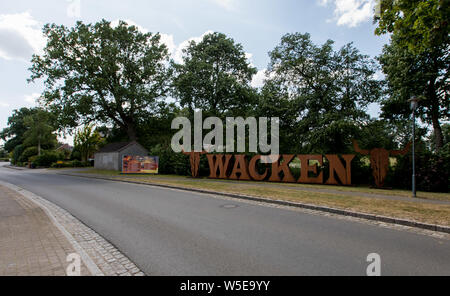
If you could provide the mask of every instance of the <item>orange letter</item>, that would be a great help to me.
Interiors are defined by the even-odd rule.
[[[225,162],[223,159],[224,155],[217,155],[209,154],[207,156],[210,169],[210,176],[209,178],[215,179],[220,178],[218,179],[225,179],[227,178],[226,174],[228,169],[229,163],[232,157],[232,155],[225,155]],[[217,171],[219,168],[219,177],[217,175]]]
[[[289,165],[292,161],[294,159],[295,155],[283,155],[283,162],[280,166],[281,155],[272,165],[272,173],[271,177],[268,181],[275,182],[295,182],[295,180],[290,170]],[[282,180],[281,179],[279,175],[281,171],[285,174]]]
[[[346,163],[346,167],[345,169],[341,161],[337,155],[326,155],[326,157],[329,161],[330,171],[330,175],[329,180],[325,184],[332,185],[338,185],[337,181],[334,174],[336,171],[336,174],[343,185],[351,185],[351,162],[356,155],[342,155]]]
[[[268,173],[268,169],[266,169],[265,173],[262,175],[258,174],[256,167],[257,161],[261,159],[261,155],[257,155],[251,159],[249,167],[249,173],[253,180],[258,181],[262,181],[267,177]]]
[[[297,181],[300,183],[321,184],[323,184],[323,171],[316,177],[310,178],[309,176],[309,172],[313,172],[316,176],[317,174],[318,166],[315,164],[311,166],[310,164],[310,160],[315,160],[319,162],[320,166],[323,166],[323,156],[321,155],[298,155],[299,160],[300,158],[301,166],[301,175],[299,180]]]
[[[251,180],[248,173],[248,163],[245,155],[235,155],[235,161],[233,170],[231,175],[229,178],[233,180],[244,180],[249,181]],[[238,172],[240,175],[240,177],[237,176]]]

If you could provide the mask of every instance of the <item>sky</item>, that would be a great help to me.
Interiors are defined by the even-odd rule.
[[[131,24],[136,25],[142,30],[162,34],[162,40],[168,47],[175,61],[181,59],[181,50],[187,45],[189,40],[200,40],[203,35],[209,32],[222,32],[242,45],[250,61],[259,71],[253,81],[253,86],[260,86],[264,77],[264,72],[269,62],[268,52],[275,48],[284,34],[297,32],[310,33],[315,44],[321,44],[330,39],[334,40],[337,49],[351,41],[364,54],[374,57],[380,54],[383,46],[388,42],[388,36],[374,36],[375,27],[372,22],[375,0],[190,0],[128,0],[43,0],[37,1],[16,0],[12,1],[1,1],[0,8],[0,130],[6,127],[8,118],[14,109],[36,106],[36,101],[43,89],[42,81],[28,84],[30,61],[33,53],[40,54],[46,43],[41,31],[44,24],[53,23],[72,26],[79,20],[88,23],[94,23],[103,19],[113,21],[124,20]],[[379,113],[379,106],[371,105],[368,112],[375,118]],[[71,144],[71,136],[61,141]]]

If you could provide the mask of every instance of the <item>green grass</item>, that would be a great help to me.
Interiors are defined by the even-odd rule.
[[[120,176],[121,174],[120,172],[111,170],[100,170],[92,168],[88,168],[90,169],[81,169],[78,173],[92,174],[108,176]]]

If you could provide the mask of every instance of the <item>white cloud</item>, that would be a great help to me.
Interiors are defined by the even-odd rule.
[[[161,39],[160,41],[167,46],[168,50],[171,55],[175,52],[176,48],[174,41],[173,35],[166,34],[160,33]],[[144,33],[148,33],[150,31],[144,27],[139,25],[135,22],[131,20],[127,19],[128,20],[124,20],[128,25],[137,27],[140,32]],[[117,27],[119,23],[119,19],[111,22],[111,26],[113,27]]]
[[[247,53],[246,51],[245,56],[249,63],[252,67],[255,67],[253,63],[253,59],[251,58],[253,58],[253,54],[251,53]]]
[[[201,41],[205,35],[213,33],[213,30],[208,30],[200,36],[196,37],[192,37],[184,41],[177,45],[174,40],[174,35],[168,34],[160,33],[161,37],[161,42],[166,45],[173,60],[178,63],[183,63],[183,49],[187,48],[190,42],[193,41],[197,42],[197,43]],[[135,21],[129,20],[124,20],[128,25],[132,25],[138,28],[142,33],[147,33],[150,31],[145,27],[138,25]],[[116,20],[110,23],[113,28],[114,27],[118,26],[120,20]]]
[[[41,95],[42,94],[37,93],[33,93],[30,95],[25,95],[24,97],[24,101],[28,103],[33,105],[37,104],[37,101]]]
[[[356,27],[361,23],[371,20],[374,14],[375,0],[317,0],[320,6],[326,6],[330,3],[333,3],[335,7],[334,13],[336,22],[340,26]]]
[[[23,13],[17,14],[0,15],[0,57],[9,60],[18,60],[29,61],[34,53],[40,54],[45,45],[46,41],[41,29],[43,25],[32,17],[28,11]]]
[[[184,41],[179,44],[174,52],[173,57],[174,61],[178,63],[182,63],[183,61],[183,49],[187,48],[190,42],[193,41],[197,43],[201,41],[205,35],[207,35],[213,33],[213,31],[212,30],[208,30],[200,36],[190,38]]]
[[[168,47],[169,53],[174,61],[178,63],[183,63],[183,49],[187,48],[191,41],[193,41],[197,43],[201,41],[205,35],[215,32],[209,29],[200,36],[196,37],[192,37],[184,41],[177,45],[174,40],[174,35],[168,34],[160,33],[161,37],[161,42],[165,44]],[[142,33],[148,33],[149,31],[148,29],[142,26],[131,20],[127,19],[122,21],[126,22],[128,25],[132,25],[138,28]],[[118,26],[120,20],[116,20],[111,22],[111,26],[114,27]],[[249,59],[253,56],[250,54],[246,54]]]
[[[251,83],[252,87],[259,88],[263,86],[266,78],[266,69],[264,69],[259,71],[254,75]]]
[[[9,107],[11,105],[5,102],[0,101],[0,107],[5,108]]]

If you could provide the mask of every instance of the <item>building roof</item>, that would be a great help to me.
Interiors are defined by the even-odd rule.
[[[119,152],[133,145],[138,145],[142,147],[142,148],[146,150],[145,148],[144,148],[138,143],[134,141],[135,142],[121,142],[111,143],[106,145],[100,149],[97,153],[110,153]]]
[[[72,151],[73,149],[73,147],[68,144],[65,144],[61,145],[58,149],[57,147],[56,151],[65,150]]]

